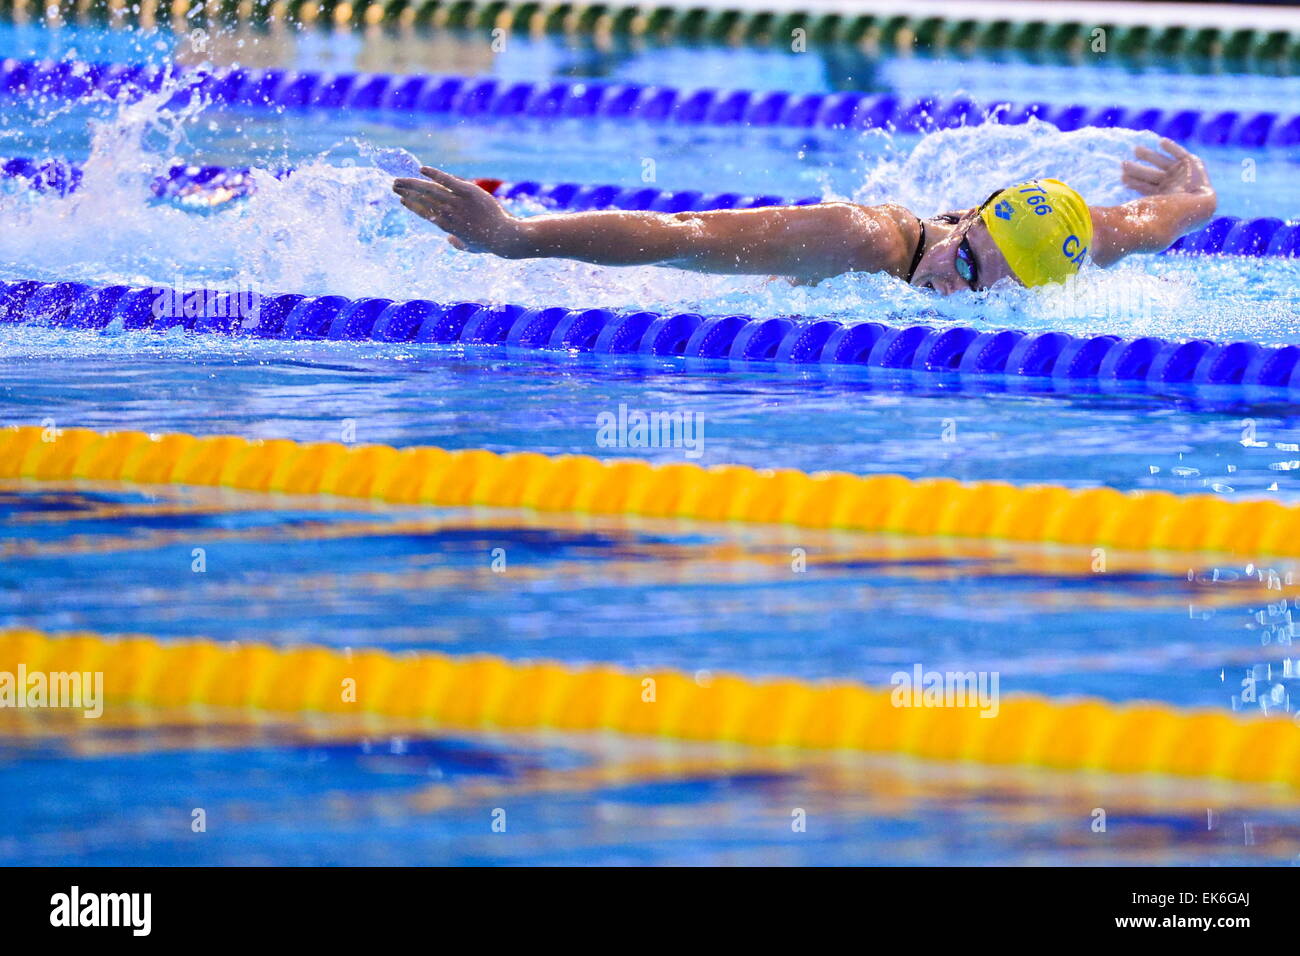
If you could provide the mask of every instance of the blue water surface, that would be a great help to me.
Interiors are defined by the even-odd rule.
[[[1230,711],[1290,711],[1293,580],[1208,555],[1110,555],[1102,573],[1092,552],[631,520],[610,522],[192,491],[10,482],[0,489],[0,620],[5,626],[505,655],[509,658],[882,683],[911,666],[998,671],[1007,691],[1158,701]],[[0,155],[58,156],[85,167],[83,187],[67,198],[10,185],[0,192],[0,277],[191,287],[227,282],[262,291],[798,316],[1300,343],[1298,260],[1140,256],[1049,293],[1007,288],[942,300],[879,276],[847,275],[808,289],[777,280],[547,261],[510,262],[459,252],[399,206],[366,150],[399,146],[462,175],[903,202],[921,215],[972,204],[1008,181],[1045,174],[1069,180],[1096,204],[1126,201],[1117,164],[1153,136],[1124,130],[1061,132],[1046,124],[950,130],[928,136],[613,123],[434,120],[389,114],[166,107],[167,92],[137,103],[15,104],[0,117]],[[701,863],[1288,863],[1300,850],[1294,811],[1275,796],[1138,780],[1098,781],[785,754],[656,749],[634,740],[449,738],[430,728],[336,727],[151,713],[127,728],[0,717],[0,765],[16,786],[0,789],[0,862],[12,864]],[[1292,396],[1235,389],[1101,391],[1077,384],[983,382],[871,372],[372,343],[272,342],[186,334],[6,327],[0,328],[0,423],[469,448],[1113,488],[1296,502],[1300,412]],[[1294,80],[1108,62],[946,61],[711,47],[612,46],[514,38],[497,53],[479,36],[219,31],[208,37],[78,26],[0,28],[2,54],[491,75],[517,80],[561,77],[814,92],[832,89],[1243,110],[1281,109],[1294,100]],[[1220,214],[1300,216],[1295,149],[1199,148],[1221,195]],[[257,166],[255,195],[198,210],[152,198],[152,178],[178,162]],[[699,448],[609,447],[598,440],[597,417],[625,409],[683,412],[704,423]],[[1110,837],[1091,835],[1088,812],[1113,807]],[[195,807],[208,809],[208,832],[190,829]],[[791,830],[793,809],[809,811],[806,833]],[[491,570],[493,549],[507,554],[508,574]],[[511,820],[504,835],[490,828],[496,808]]]

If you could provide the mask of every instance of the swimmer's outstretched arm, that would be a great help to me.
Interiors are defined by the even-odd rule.
[[[1143,198],[1112,207],[1091,207],[1094,233],[1091,256],[1098,265],[1107,266],[1131,253],[1162,252],[1185,233],[1201,225],[1213,215],[1217,206],[1217,197],[1201,159],[1169,139],[1161,139],[1163,153],[1144,147],[1137,147],[1136,156],[1141,162],[1124,162],[1122,172],[1124,184],[1144,194]]]
[[[663,264],[705,272],[740,274],[777,274],[812,281],[850,271],[899,272],[907,267],[916,239],[905,231],[916,220],[898,206],[868,207],[847,203],[672,214],[629,211],[600,211],[518,218],[508,213],[497,200],[473,183],[426,166],[420,170],[425,179],[398,178],[393,185],[404,206],[446,231],[455,247],[510,258],[558,257],[605,265]]]

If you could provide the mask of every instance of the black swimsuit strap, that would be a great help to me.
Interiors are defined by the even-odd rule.
[[[916,248],[907,274],[905,278],[905,282],[910,285],[923,256],[925,248],[926,230],[924,221],[917,217],[919,229],[919,236]]]
[[[926,233],[925,221],[917,217],[919,232],[918,242],[905,281],[910,285],[925,251]],[[949,224],[955,224],[960,222],[960,217],[949,213],[945,213],[931,218]]]

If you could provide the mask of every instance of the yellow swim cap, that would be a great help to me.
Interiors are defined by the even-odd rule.
[[[1093,232],[1090,212],[1082,197],[1063,182],[1053,179],[1039,179],[1008,188],[996,194],[981,208],[980,214],[994,241],[1017,277],[1028,287],[1063,282],[1078,271],[1090,248]]]

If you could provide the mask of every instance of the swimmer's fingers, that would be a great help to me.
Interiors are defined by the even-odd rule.
[[[405,206],[457,239],[453,246],[476,252],[491,251],[499,245],[511,241],[515,231],[514,220],[494,197],[476,184],[453,176],[431,167],[424,167],[420,170],[427,180],[397,179],[393,188]]]
[[[447,230],[448,218],[445,212],[436,206],[421,202],[417,198],[409,197],[403,197],[400,201],[405,207],[419,216],[432,222],[442,228]]]
[[[1124,177],[1122,181],[1124,186],[1137,192],[1143,195],[1153,195],[1159,192],[1159,188],[1149,183]]]
[[[401,178],[394,181],[393,191],[400,196],[418,196],[429,202],[455,199],[456,195],[446,188],[436,184],[422,180]]]
[[[1161,147],[1169,154],[1177,159],[1184,160],[1194,160],[1198,158],[1196,156],[1173,140],[1168,138],[1162,138],[1160,142]]]
[[[1135,156],[1140,160],[1162,170],[1168,171],[1177,164],[1177,160],[1171,157],[1144,146],[1138,146],[1135,150]]]
[[[420,167],[421,174],[438,185],[457,195],[468,195],[474,192],[483,192],[483,190],[474,183],[433,167]]]
[[[1145,164],[1128,161],[1122,163],[1122,175],[1126,181],[1130,179],[1156,186],[1162,183],[1165,177],[1165,171]]]
[[[1122,184],[1126,187],[1144,195],[1152,195],[1161,191],[1161,185],[1145,179],[1138,178],[1129,174],[1126,169],[1122,176]]]
[[[400,200],[401,204],[407,209],[424,218],[432,218],[436,213],[432,208],[412,198],[403,196]]]
[[[425,182],[422,188],[394,188],[403,204],[425,218],[438,223],[441,227],[446,228],[444,222],[463,214],[464,198],[453,195],[441,188]]]
[[[393,190],[404,204],[411,202],[416,203],[422,206],[437,207],[442,205],[441,199],[435,194],[430,192],[397,186],[395,185]]]
[[[1137,179],[1142,179],[1146,182],[1156,183],[1165,178],[1165,170],[1150,166],[1144,163],[1136,163],[1130,160],[1126,160],[1121,167],[1125,176]]]

